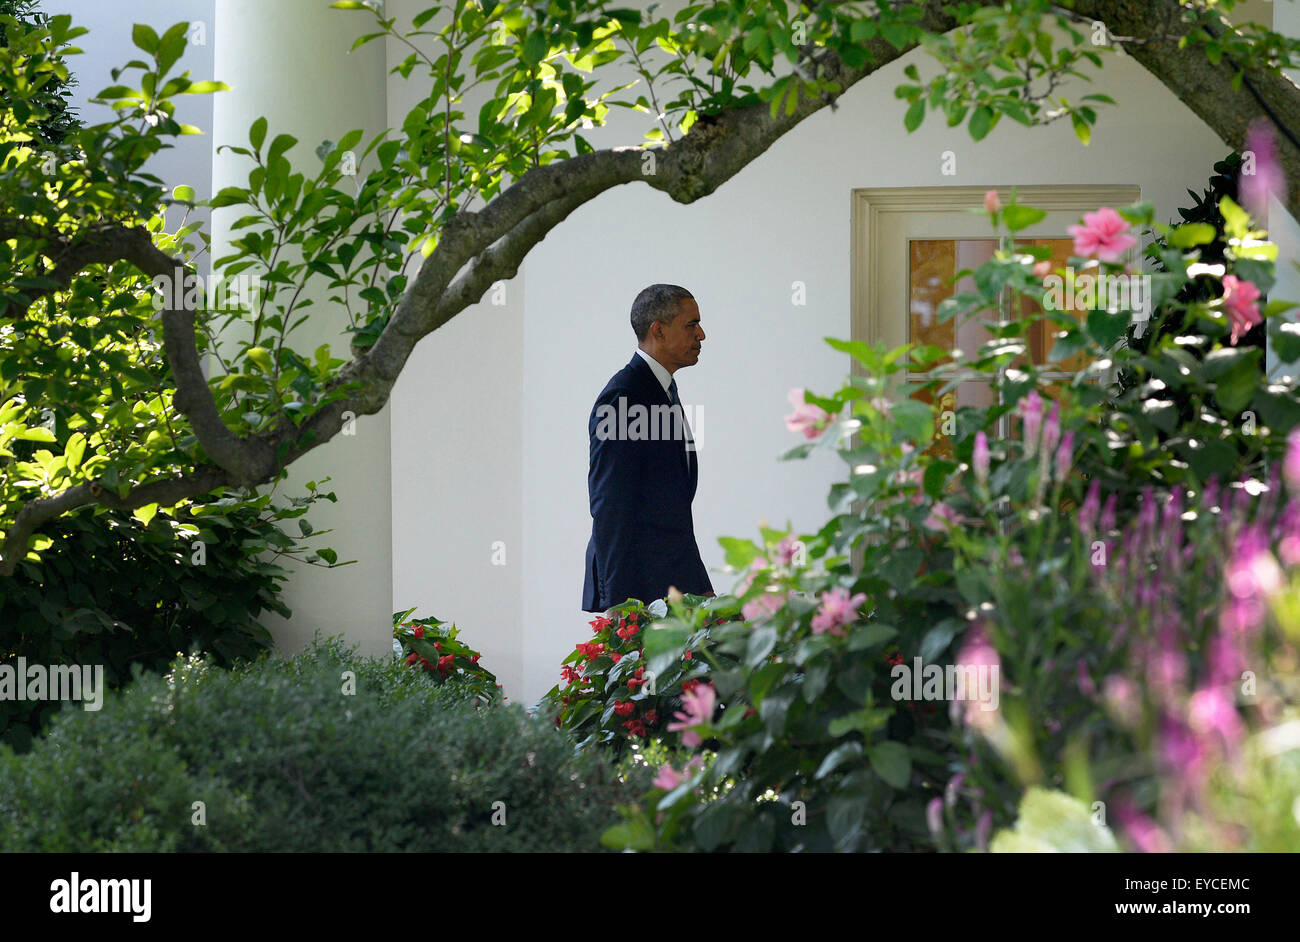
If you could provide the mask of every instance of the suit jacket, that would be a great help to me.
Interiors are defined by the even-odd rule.
[[[671,585],[683,592],[702,594],[713,591],[695,540],[691,507],[698,479],[698,452],[691,452],[689,462],[682,432],[662,428],[672,400],[641,355],[634,354],[630,362],[613,376],[597,398],[589,419],[589,493],[592,533],[587,548],[582,610],[599,613],[632,597],[646,603],[665,596]],[[634,406],[640,406],[645,419],[638,438]],[[686,419],[679,408],[672,409],[683,427]],[[651,422],[657,423],[658,438],[651,437]],[[620,414],[626,419],[623,429],[618,426]]]

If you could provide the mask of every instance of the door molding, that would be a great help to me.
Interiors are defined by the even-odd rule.
[[[1011,199],[1012,186],[918,186],[889,188],[856,188],[851,191],[851,339],[874,343],[881,335],[882,302],[878,280],[871,276],[878,269],[877,254],[884,229],[894,217],[924,213],[952,213],[983,208],[985,195],[989,189],[995,189],[1004,205]],[[1125,206],[1141,199],[1140,186],[1120,184],[1034,184],[1014,187],[1018,203],[1043,210],[1089,212],[1104,205]],[[861,367],[854,359],[853,370],[857,374]],[[991,225],[988,238],[995,237]]]

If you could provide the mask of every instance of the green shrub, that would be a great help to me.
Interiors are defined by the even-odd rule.
[[[287,617],[291,612],[280,599],[281,584],[288,575],[275,556],[303,553],[303,540],[280,529],[279,521],[303,515],[314,500],[335,498],[332,493],[319,493],[312,481],[309,496],[290,499],[287,507],[272,502],[269,493],[250,499],[219,495],[141,520],[125,512],[110,510],[60,518],[42,528],[52,542],[38,561],[24,560],[10,578],[0,579],[0,663],[25,657],[29,664],[103,665],[105,687],[115,689],[130,681],[134,664],[154,673],[164,671],[177,653],[208,653],[220,667],[255,657],[270,645],[270,635],[258,620],[267,609]],[[50,715],[58,710],[58,702],[0,700],[0,740],[24,752]],[[303,517],[297,525],[304,537],[330,531],[314,531]]]
[[[665,598],[646,605],[634,598],[624,602],[589,621],[593,633],[589,640],[578,643],[561,664],[562,682],[546,693],[538,707],[573,738],[579,750],[599,745],[615,759],[624,757],[627,746],[641,741],[678,742],[680,737],[667,729],[681,703],[681,694],[706,680],[715,663],[703,657],[694,658],[694,649],[688,644],[683,655],[649,673],[643,645],[645,627],[668,614]],[[683,595],[684,603],[708,613],[704,625],[720,624],[739,617],[738,606],[696,595]]]
[[[134,851],[217,850],[247,852],[488,851],[596,850],[622,789],[606,762],[575,757],[566,738],[514,706],[476,707],[473,691],[463,685],[433,686],[394,659],[366,660],[330,640],[286,661],[269,656],[227,672],[200,658],[178,661],[166,678],[143,674],[124,690],[109,695],[101,712],[68,709],[57,716],[29,754],[21,756],[0,745],[0,851]],[[207,823],[196,825],[199,801]]]
[[[408,620],[416,608],[393,614],[393,634],[402,662],[435,685],[450,685],[462,687],[465,696],[472,696],[482,704],[501,702],[504,698],[495,675],[480,664],[481,653],[459,640],[459,628],[434,617]]]

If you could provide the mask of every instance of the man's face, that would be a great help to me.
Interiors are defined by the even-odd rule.
[[[678,302],[678,312],[670,324],[653,323],[650,331],[658,337],[657,349],[660,355],[655,357],[671,371],[697,363],[699,358],[705,334],[700,325],[700,314],[697,302],[693,299],[683,299]]]

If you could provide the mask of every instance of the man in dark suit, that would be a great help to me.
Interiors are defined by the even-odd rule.
[[[698,479],[698,457],[672,374],[698,362],[704,336],[697,302],[685,288],[658,283],[641,290],[632,305],[631,322],[639,345],[630,362],[612,377],[598,397],[589,419],[589,493],[593,532],[587,548],[582,610],[600,613],[633,597],[647,603],[665,596],[671,586],[685,593],[714,594],[695,540],[691,507]]]

